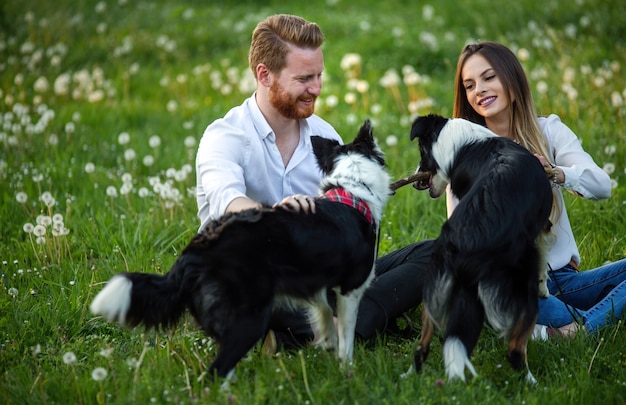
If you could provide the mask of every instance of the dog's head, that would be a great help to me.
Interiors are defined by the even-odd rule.
[[[384,207],[391,192],[389,175],[385,169],[385,163],[384,154],[375,141],[372,128],[371,121],[365,120],[353,142],[343,145],[336,141],[316,136],[311,136],[313,150],[319,165],[325,176],[320,183],[320,193],[336,188],[341,188],[349,192],[367,203],[371,210],[376,223],[380,223]]]
[[[384,155],[374,140],[371,122],[368,118],[361,127],[359,132],[353,142],[348,144],[342,145],[337,141],[328,139],[318,136],[311,136],[311,140],[314,152],[320,168],[325,175],[329,174],[335,169],[338,159],[341,155],[355,154],[363,156],[370,160],[377,162],[380,166],[385,166]]]
[[[427,172],[431,175],[428,179],[414,183],[413,187],[419,190],[429,189],[429,193],[432,198],[437,198],[442,195],[449,181],[445,168],[441,167],[441,163],[434,154],[434,147],[438,140],[440,133],[450,120],[439,115],[429,114],[430,115],[418,117],[413,123],[410,134],[410,140],[418,139],[421,159],[415,173]]]

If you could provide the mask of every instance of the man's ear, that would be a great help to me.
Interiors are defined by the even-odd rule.
[[[270,87],[271,81],[271,73],[265,64],[261,63],[257,65],[256,69],[257,81],[262,85],[265,87]]]

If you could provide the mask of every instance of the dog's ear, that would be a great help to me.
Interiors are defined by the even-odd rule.
[[[335,148],[340,145],[338,141],[330,139],[315,135],[310,137],[313,151],[318,163],[318,165],[323,172],[328,173],[332,170],[334,162]]]
[[[433,114],[427,114],[429,115],[417,117],[412,125],[410,135],[410,139],[413,140],[416,138],[421,139],[428,133],[434,134],[438,134],[441,130],[447,123],[448,119],[439,115]]]
[[[358,134],[353,142],[355,144],[363,144],[367,146],[370,150],[374,148],[375,144],[373,134],[373,130],[371,122],[369,119],[366,119],[360,129]]]

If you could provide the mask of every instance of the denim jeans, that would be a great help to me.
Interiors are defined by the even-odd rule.
[[[593,333],[600,327],[612,324],[616,317],[620,319],[624,316],[623,312],[626,305],[626,258],[622,260],[604,265],[595,269],[579,272],[569,266],[549,272],[548,288],[551,294],[548,298],[539,298],[539,313],[537,324],[558,328],[575,321],[582,323],[588,332]]]

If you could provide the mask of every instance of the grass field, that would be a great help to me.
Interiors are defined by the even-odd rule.
[[[316,111],[350,141],[367,116],[374,122],[374,132],[386,154],[393,179],[414,171],[419,152],[408,140],[409,127],[416,114],[451,114],[454,68],[463,44],[480,39],[504,42],[518,54],[528,74],[540,114],[556,113],[578,134],[585,148],[610,175],[615,185],[611,199],[593,202],[566,195],[568,210],[580,248],[584,269],[626,256],[626,136],[624,131],[626,88],[626,4],[621,0],[526,0],[499,3],[477,0],[470,2],[443,0],[429,3],[394,0],[383,1],[311,0],[306,2],[264,1],[175,1],[5,0],[0,5],[0,260],[0,402],[9,404],[198,403],[306,403],[310,404],[487,403],[585,403],[618,404],[626,402],[626,333],[622,324],[605,329],[599,335],[529,343],[529,363],[539,385],[527,387],[505,362],[505,343],[486,327],[472,359],[480,376],[465,383],[445,381],[438,339],[423,373],[403,380],[420,329],[419,308],[398,322],[404,332],[357,344],[353,368],[341,369],[331,354],[312,349],[269,357],[254,349],[237,368],[238,381],[226,393],[204,376],[216,348],[188,319],[169,333],[123,329],[93,316],[87,307],[104,282],[118,271],[166,272],[199,226],[193,189],[195,149],[205,126],[249,95],[255,87],[246,63],[250,34],[258,21],[275,12],[295,13],[320,24],[326,36],[324,86]],[[436,235],[445,217],[445,203],[408,187],[398,191],[388,205],[382,227],[381,253]]]

